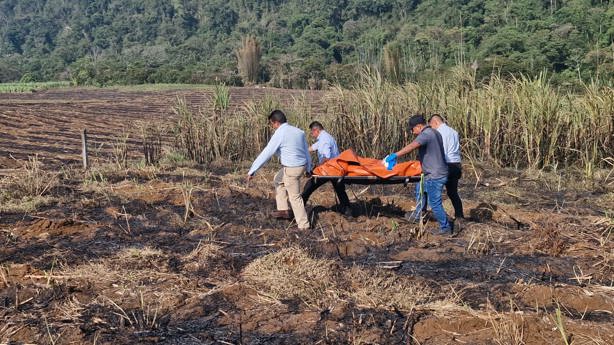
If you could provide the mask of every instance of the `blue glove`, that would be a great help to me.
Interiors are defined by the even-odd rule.
[[[393,168],[397,163],[397,154],[395,153],[391,153],[384,158],[383,163],[387,170],[392,170]]]
[[[383,159],[386,161],[392,161],[396,162],[397,158],[397,154],[396,153],[392,153],[388,155]]]

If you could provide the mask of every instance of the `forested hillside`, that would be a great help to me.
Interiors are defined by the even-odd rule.
[[[169,0],[0,0],[0,81],[22,81],[71,80],[81,84],[151,83],[171,82],[207,83],[217,79],[232,84],[243,83],[238,73],[236,52],[244,37],[252,35],[258,40],[262,55],[257,81],[280,87],[320,86],[322,79],[347,85],[356,74],[357,67],[367,64],[374,66],[393,79],[413,80],[460,65],[476,68],[478,77],[485,77],[494,71],[506,75],[510,73],[536,74],[547,69],[557,83],[572,83],[597,77],[605,81],[614,77],[614,4],[607,0],[312,0]]]

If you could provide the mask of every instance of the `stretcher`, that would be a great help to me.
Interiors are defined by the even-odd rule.
[[[313,184],[309,181],[305,184],[306,188],[304,189],[302,194],[304,202],[306,202],[314,191],[326,184],[317,182],[332,182],[337,184],[348,185],[354,184],[363,185],[371,185],[378,184],[383,185],[398,184],[402,184],[407,187],[408,184],[413,183],[420,183],[420,176],[394,176],[386,178],[382,178],[377,176],[328,176],[312,175],[309,179],[313,180]]]
[[[319,180],[332,181],[349,185],[355,184],[360,185],[367,185],[380,184],[384,185],[395,184],[403,184],[406,186],[410,183],[415,183],[420,181],[420,176],[395,176],[387,178],[383,178],[376,176],[330,176],[312,175],[310,178],[317,182]]]
[[[415,183],[421,180],[420,176],[422,172],[420,163],[416,161],[405,162],[397,165],[390,170],[386,169],[380,160],[360,157],[355,154],[353,150],[350,149],[343,152],[337,157],[326,162],[314,169],[313,174],[307,182],[302,195],[306,203],[312,193],[327,182],[332,182],[340,201],[344,200],[349,203],[345,190],[344,185],[350,185],[354,184],[363,185],[381,185],[402,184],[406,186],[410,183]]]

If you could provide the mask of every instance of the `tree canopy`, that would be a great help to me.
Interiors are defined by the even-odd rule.
[[[455,66],[473,66],[481,78],[493,73],[534,75],[548,70],[559,83],[571,83],[592,78],[612,79],[614,75],[614,5],[608,0],[321,0],[173,0],[169,1],[155,0],[0,0],[0,81],[18,81],[72,80],[81,84],[181,83],[206,83],[218,80],[231,84],[241,84],[237,68],[236,51],[245,36],[257,37],[262,53],[259,81],[282,87],[307,87],[312,80],[348,84],[356,74],[356,68],[365,64],[395,72],[395,79],[412,80],[450,69]],[[399,65],[391,69],[382,65],[391,61]],[[384,50],[396,58],[384,58]]]

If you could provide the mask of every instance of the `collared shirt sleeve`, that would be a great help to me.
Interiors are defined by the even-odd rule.
[[[325,142],[323,143],[322,143],[318,151],[318,155],[319,155],[321,159],[329,159],[333,158],[333,150],[332,146],[330,142]]]
[[[264,165],[272,156],[276,154],[280,147],[282,142],[282,132],[278,128],[275,132],[269,141],[267,145],[259,155],[253,163],[247,175],[252,175]],[[307,154],[308,157],[308,151]]]

